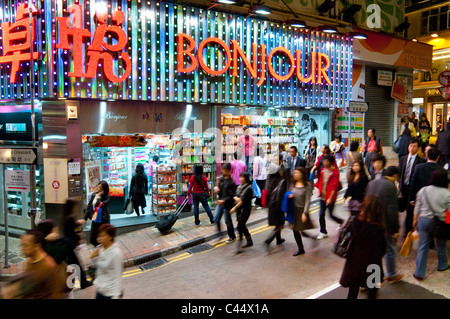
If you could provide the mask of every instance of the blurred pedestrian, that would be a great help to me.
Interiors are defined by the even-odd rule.
[[[348,182],[348,186],[346,191],[344,195],[344,203],[350,197],[347,207],[350,212],[352,216],[358,215],[360,211],[360,207],[364,199],[365,195],[366,188],[369,182],[368,176],[363,168],[364,163],[360,160],[356,160],[352,163],[352,167]]]
[[[372,169],[370,175],[372,180],[381,178],[384,174],[385,167],[386,163],[386,157],[383,155],[379,154],[375,154],[372,159]]]
[[[281,233],[284,223],[284,215],[281,208],[282,206],[283,197],[287,190],[286,171],[282,165],[278,165],[282,162],[282,156],[275,155],[272,163],[268,168],[268,176],[266,185],[268,208],[268,224],[275,227],[264,243],[268,249],[270,244],[276,237],[276,244],[280,245],[286,240],[281,237]]]
[[[200,226],[201,222],[199,218],[199,204],[201,203],[207,214],[210,220],[211,225],[214,225],[214,217],[212,214],[211,209],[208,202],[208,198],[210,198],[210,190],[209,190],[207,177],[203,173],[203,165],[196,165],[194,168],[194,173],[190,180],[189,187],[187,194],[188,198],[192,193],[193,204],[195,223],[196,226]]]
[[[313,180],[313,176],[311,176],[311,171],[313,168],[316,162],[319,153],[317,139],[316,137],[312,136],[309,140],[307,148],[304,154],[304,158],[306,161],[306,166],[305,166],[308,179]]]
[[[246,224],[250,216],[251,211],[251,207],[253,195],[253,191],[252,182],[250,178],[250,174],[247,172],[242,172],[240,176],[241,182],[237,189],[236,194],[234,198],[236,204],[230,211],[231,214],[236,212],[237,216],[238,225],[237,226],[239,234],[239,241],[237,253],[242,252],[241,248],[246,248],[254,245],[250,234]],[[247,238],[246,239],[246,244],[241,247],[243,237]]]
[[[222,175],[218,179],[217,184],[214,188],[214,192],[218,195],[218,199],[216,201],[216,207],[215,218],[214,220],[216,224],[218,229],[219,235],[221,231],[221,218],[223,214],[227,228],[227,232],[229,237],[226,243],[229,244],[235,241],[236,237],[230,211],[234,205],[234,198],[236,191],[236,186],[232,177],[231,176],[231,165],[228,163],[224,163],[221,168]]]
[[[353,162],[358,160],[362,162],[363,164],[362,169],[366,171],[367,169],[364,164],[363,158],[361,153],[358,151],[359,147],[359,141],[355,140],[351,142],[349,151],[346,156],[347,168],[346,174],[347,176],[347,181],[349,178],[350,174],[352,170]]]
[[[289,184],[292,176],[293,172],[296,167],[305,167],[306,165],[306,161],[298,154],[298,150],[296,146],[291,146],[289,149],[289,154],[287,158],[287,162],[286,166],[288,170],[289,175],[288,180]]]
[[[340,281],[341,286],[349,289],[347,299],[357,299],[359,293],[360,287],[368,288],[368,299],[376,299],[378,287],[382,283],[384,274],[383,273],[382,259],[386,249],[385,230],[382,223],[384,213],[382,204],[380,199],[372,195],[365,198],[361,207],[361,212],[358,217],[354,218],[348,227],[352,237],[352,239]],[[378,273],[379,277],[375,279],[375,283],[370,277],[374,274],[368,270],[369,266],[378,268]]]
[[[311,175],[313,175],[316,171],[319,175],[323,167],[323,161],[326,155],[331,155],[331,151],[330,147],[326,144],[323,144],[320,151],[318,154],[317,159],[315,164],[311,170],[310,175]],[[311,176],[310,176],[310,180],[311,180]]]
[[[340,175],[339,171],[334,164],[334,160],[333,156],[329,155],[325,155],[323,162],[324,167],[321,171],[317,183],[314,185],[319,189],[320,205],[320,213],[319,217],[320,227],[320,233],[316,239],[323,239],[328,237],[326,228],[325,215],[326,211],[328,210],[331,218],[340,226],[344,220],[333,215],[333,212],[338,193],[342,186],[340,182]]]
[[[26,276],[26,284],[23,285],[28,288],[21,295],[22,298],[27,299],[63,299],[67,296],[64,287],[66,283],[63,278],[54,259],[46,253],[43,247],[44,239],[42,233],[37,230],[28,230],[25,234],[21,236],[21,246],[23,254],[27,259],[25,268]]]
[[[447,122],[445,130],[441,131],[438,135],[437,139],[436,144],[441,154],[440,157],[439,164],[443,167],[450,162],[450,122]]]
[[[240,185],[240,178],[239,178],[241,173],[247,170],[247,167],[245,163],[241,160],[240,159],[242,153],[238,152],[237,150],[234,154],[234,160],[231,164],[231,174],[234,181],[235,185]]]
[[[365,165],[368,169],[369,174],[372,176],[373,169],[372,164],[373,159],[376,154],[384,155],[383,154],[383,150],[381,142],[381,139],[375,136],[375,129],[373,128],[369,128],[368,131],[368,138],[364,140],[361,150],[361,152],[363,155],[365,163]]]
[[[138,163],[135,169],[135,173],[131,180],[130,189],[130,194],[131,200],[133,204],[133,207],[137,215],[140,216],[139,208],[140,206],[142,210],[142,214],[145,214],[146,201],[146,197],[148,194],[148,179],[145,173],[145,169],[143,163]]]
[[[98,228],[103,224],[110,223],[110,215],[108,207],[110,200],[109,190],[109,186],[106,181],[102,180],[97,186],[96,191],[92,193],[88,203],[85,215],[83,220],[92,219],[90,234],[90,243],[95,247],[98,245],[97,238],[98,233],[97,232]],[[101,218],[100,222],[92,220],[93,217],[96,209],[98,209],[101,208]]]
[[[282,211],[287,212],[290,205],[292,208],[292,216],[287,218],[288,222],[291,224],[295,240],[297,244],[297,250],[292,256],[296,256],[304,254],[305,252],[303,244],[301,232],[304,236],[316,240],[303,231],[314,228],[309,216],[310,203],[313,190],[313,185],[308,181],[305,168],[301,167],[294,169],[291,185],[288,192],[284,196],[283,207]]]
[[[425,160],[421,158],[418,154],[419,148],[419,140],[415,138],[410,140],[408,147],[408,154],[402,157],[399,162],[400,179],[399,180],[399,191],[401,195],[399,200],[402,205],[401,211],[406,209],[406,217],[404,223],[404,237],[406,238],[408,232],[412,230],[413,219],[414,211],[414,207],[411,203],[410,197],[411,191],[412,186],[411,181],[416,168],[420,164],[425,163]]]
[[[340,133],[336,133],[334,141],[331,142],[330,147],[331,151],[331,155],[333,155],[335,159],[336,165],[338,169],[340,168],[345,157],[345,146],[343,142],[342,141],[342,136]]]
[[[427,157],[427,162],[417,165],[412,176],[411,182],[410,199],[411,204],[414,205],[415,203],[416,195],[421,188],[430,185],[430,178],[433,172],[439,170],[444,170],[438,163],[440,155],[440,151],[434,146],[428,145],[425,150],[425,153]]]
[[[98,243],[101,245],[95,249],[90,258],[94,260],[96,272],[95,284],[97,289],[96,299],[119,299],[123,297],[122,285],[123,257],[121,250],[115,243],[116,230],[111,224],[102,224],[98,230]]]
[[[420,120],[418,125],[421,143],[421,148],[423,153],[425,154],[425,147],[428,145],[431,134],[431,127],[430,122],[429,122],[425,113],[420,114]]]
[[[246,171],[250,173],[251,172],[251,168],[252,158],[255,151],[255,145],[256,147],[255,138],[251,135],[249,133],[249,128],[246,126],[244,126],[243,129],[244,134],[239,137],[238,140],[238,147],[241,154],[244,154],[245,158]]]
[[[408,154],[408,148],[409,144],[412,139],[411,135],[411,131],[407,128],[405,129],[404,129],[402,133],[399,137],[398,144],[398,153],[397,151],[398,157],[399,162],[401,158],[402,157]]]
[[[399,133],[401,133],[406,129],[408,129],[410,131],[412,139],[417,137],[417,135],[414,123],[412,122],[409,116],[405,116],[403,121],[400,126]]]
[[[396,267],[396,243],[399,236],[399,227],[398,192],[396,184],[400,177],[400,172],[397,166],[390,166],[386,168],[383,177],[370,181],[366,190],[366,196],[373,195],[378,197],[383,205],[385,214],[383,217],[384,225],[386,232],[386,240],[387,244],[385,258],[387,282],[394,283],[399,281],[405,276],[402,274],[397,272]]]
[[[265,187],[267,176],[267,171],[266,169],[267,163],[263,148],[262,147],[258,145],[256,148],[256,152],[253,163],[253,180],[255,180],[261,191],[261,194]],[[262,207],[261,197],[255,199],[255,205],[259,206],[257,209],[263,208]]]
[[[416,261],[416,270],[413,275],[416,279],[420,280],[424,279],[426,272],[429,251],[430,245],[433,240],[432,228],[433,218],[437,218],[444,223],[445,219],[446,211],[450,210],[450,191],[448,188],[448,179],[446,170],[438,170],[432,173],[430,181],[430,185],[423,188],[417,194],[414,212],[414,228],[418,230],[419,234],[419,246]],[[449,269],[447,250],[447,240],[443,238],[436,238],[436,247],[438,259],[438,263],[437,267],[438,271],[444,271]]]

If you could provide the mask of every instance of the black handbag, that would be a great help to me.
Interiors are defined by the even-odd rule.
[[[334,244],[332,248],[332,252],[343,258],[347,258],[351,245],[353,237],[349,227],[354,220],[355,220],[356,216],[351,216],[348,220],[345,225],[340,231],[337,239]]]

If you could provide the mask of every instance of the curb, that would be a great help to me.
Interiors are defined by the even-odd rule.
[[[127,268],[137,266],[160,258],[195,246],[202,244],[213,239],[227,234],[227,230],[224,230],[219,233],[216,233],[205,236],[199,237],[178,245],[161,250],[141,255],[128,259],[124,261],[124,268]],[[252,226],[256,224],[260,223],[266,220],[268,216],[266,216],[247,223],[247,226]],[[320,199],[314,199],[310,204],[315,204],[320,202]],[[344,193],[347,188],[342,188],[338,193],[338,195]],[[237,227],[234,228],[237,230]]]

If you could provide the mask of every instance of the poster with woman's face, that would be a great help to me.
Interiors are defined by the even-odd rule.
[[[93,167],[88,167],[87,170],[87,187],[88,195],[95,191],[97,186],[101,180],[100,175],[100,168],[99,166],[95,166]]]
[[[328,131],[329,127],[328,122],[328,114],[324,112],[324,114],[310,112],[306,111],[301,111],[303,112],[299,112],[298,133],[299,140],[298,144],[299,156],[300,154],[302,157],[308,146],[309,140],[313,136],[317,138],[319,150],[322,144],[329,144],[328,137]]]

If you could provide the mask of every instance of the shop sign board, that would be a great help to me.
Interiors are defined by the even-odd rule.
[[[26,97],[29,93],[26,79],[28,52],[32,44],[35,54],[34,58],[46,57],[37,63],[38,68],[35,74],[37,90],[42,97],[148,100],[159,101],[268,105],[282,105],[324,107],[344,107],[345,102],[351,99],[352,37],[341,34],[337,35],[297,28],[244,16],[159,1],[145,2],[105,0],[102,6],[92,5],[87,2],[69,4],[64,2],[40,0],[33,5],[33,40],[27,39],[25,30],[19,32],[18,26],[24,26],[30,32],[25,13],[29,12],[26,3],[18,5],[18,9],[4,19],[13,23],[3,23],[3,58],[0,63],[4,65],[0,72],[7,83],[0,91],[0,98]],[[46,44],[46,32],[52,32],[55,43],[50,46]],[[25,45],[10,45],[15,39],[23,39]],[[0,0],[0,5],[9,5],[8,1]]]
[[[393,73],[392,71],[378,70],[377,75],[377,84],[380,86],[392,86],[393,78]]]
[[[354,101],[350,101],[347,110],[347,112],[358,112],[363,113],[367,112],[369,107],[367,102]]]
[[[0,151],[0,164],[14,164],[35,165],[37,162],[37,148],[2,148]]]
[[[400,74],[396,73],[391,92],[391,97],[399,102],[404,103],[411,103],[413,96],[413,76],[406,74]]]
[[[439,91],[444,99],[449,101],[450,97],[450,71],[445,71],[440,74],[438,79],[440,84],[443,86],[439,88]]]
[[[5,186],[6,191],[21,192],[30,192],[30,171],[22,170],[5,170],[5,183],[4,188]]]

